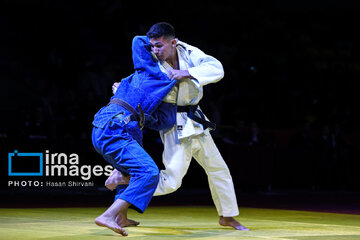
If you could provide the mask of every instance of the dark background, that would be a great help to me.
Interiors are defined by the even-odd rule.
[[[141,3],[134,1],[66,1],[6,0],[0,2],[0,105],[1,189],[7,196],[26,192],[29,197],[44,194],[44,188],[9,188],[7,180],[22,179],[7,177],[7,154],[14,151],[25,152],[77,153],[80,158],[80,164],[105,165],[105,161],[92,149],[91,134],[93,116],[111,97],[111,84],[132,73],[131,42],[134,35],[144,35],[151,25],[159,21],[166,21],[173,25],[179,39],[197,47],[220,60],[225,68],[225,77],[221,82],[204,86],[204,97],[200,104],[205,113],[218,127],[213,136],[230,169],[238,194],[287,191],[316,193],[326,191],[335,191],[355,193],[360,191],[359,157],[360,129],[358,89],[356,84],[360,76],[360,38],[359,34],[360,4],[356,1],[296,1],[240,2],[236,5],[223,1],[216,3],[192,1],[192,3],[164,1]],[[184,194],[197,194],[203,191],[208,199],[207,176],[194,160],[177,196]],[[162,145],[157,132],[145,130],[145,147],[162,169],[161,157]],[[97,177],[94,188],[81,189],[67,188],[50,190],[62,194],[99,192],[111,196],[102,187],[105,177]]]

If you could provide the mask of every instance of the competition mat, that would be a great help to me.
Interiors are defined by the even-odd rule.
[[[125,238],[134,239],[190,239],[194,240],[225,239],[238,239],[297,240],[308,239],[319,240],[360,239],[360,215],[303,211],[251,208],[240,208],[240,216],[235,218],[252,231],[236,231],[231,228],[218,225],[218,217],[214,207],[202,206],[170,207],[150,206],[143,215],[129,209],[128,217],[141,222],[139,226],[126,228],[129,236]],[[18,240],[43,239],[65,240],[80,239],[88,240],[97,239],[120,239],[124,237],[117,234],[106,228],[99,227],[94,224],[93,220],[105,210],[105,208],[0,208],[0,239]]]

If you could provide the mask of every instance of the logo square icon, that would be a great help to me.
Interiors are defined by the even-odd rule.
[[[43,176],[43,153],[20,153],[16,150],[12,153],[8,153],[8,175],[11,176]]]

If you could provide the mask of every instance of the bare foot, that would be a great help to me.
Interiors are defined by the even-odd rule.
[[[112,191],[115,190],[118,185],[123,184],[129,184],[130,178],[130,176],[125,176],[119,171],[115,169],[108,178],[105,182],[105,186]]]
[[[106,227],[114,231],[115,232],[120,234],[124,236],[128,236],[128,235],[125,230],[116,223],[114,219],[105,217],[102,215],[95,219],[95,223],[99,226]]]
[[[125,218],[125,219],[122,217],[118,215],[116,218],[116,220],[117,224],[121,227],[134,227],[140,224],[140,222],[137,222],[137,221]]]
[[[235,229],[242,231],[247,231],[251,230],[247,228],[241,224],[235,219],[232,217],[226,217],[220,216],[219,223],[220,225],[225,226],[229,226],[234,228]]]

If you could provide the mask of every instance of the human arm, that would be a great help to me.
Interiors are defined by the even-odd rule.
[[[204,53],[204,52],[197,48],[186,44],[186,48],[189,55],[189,58],[193,66],[188,69],[188,71],[192,78],[194,79],[202,86],[220,81],[224,76],[224,70],[222,65],[220,61],[213,57]]]
[[[133,42],[133,57],[134,67],[136,71],[136,75],[141,76],[142,82],[138,86],[148,92],[157,97],[157,99],[163,99],[175,85],[177,83],[177,79],[170,79],[161,71],[157,60],[150,51],[151,51],[149,39],[145,36],[135,36]]]
[[[171,128],[174,125],[176,121],[176,105],[171,103],[162,102],[159,106],[151,115],[145,113],[145,124],[144,122],[145,127],[154,130],[158,131]],[[120,83],[121,82],[115,82],[112,86],[112,91],[114,95],[116,91]]]
[[[175,125],[176,121],[176,111],[177,109],[175,104],[168,103],[164,102],[162,102],[156,110],[151,115],[147,114],[145,114],[145,127],[154,130],[158,131],[171,128],[171,127]]]

